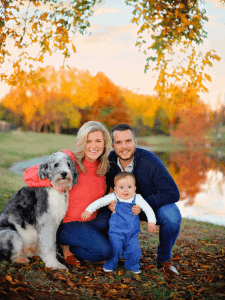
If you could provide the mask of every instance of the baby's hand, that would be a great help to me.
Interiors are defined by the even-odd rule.
[[[89,218],[90,218],[91,214],[91,213],[86,210],[83,212],[82,211],[81,217],[84,221],[85,220]]]
[[[148,231],[151,232],[156,232],[156,225],[154,223],[150,222],[148,224]]]
[[[118,201],[114,200],[113,201],[112,200],[108,206],[109,209],[114,213],[115,213],[115,207],[117,202]]]

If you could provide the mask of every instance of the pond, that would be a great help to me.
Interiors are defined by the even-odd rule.
[[[175,151],[176,152],[155,153],[164,163],[177,184],[181,195],[181,199],[177,204],[181,212],[183,217],[225,226],[225,158],[222,158],[211,156],[205,151],[186,151],[181,152]],[[46,157],[39,157],[28,161],[20,162],[12,166],[10,170],[18,174],[23,175],[25,169],[31,166],[42,162]]]
[[[188,218],[225,226],[225,158],[217,157],[209,155],[206,151],[188,151],[184,152],[174,151],[176,152],[155,153],[164,163],[177,184],[181,195],[181,199],[177,204],[181,212],[182,216]]]

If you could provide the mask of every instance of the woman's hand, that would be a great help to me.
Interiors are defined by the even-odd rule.
[[[113,202],[112,200],[108,206],[109,209],[114,213],[115,213],[115,207],[117,202],[115,199]]]
[[[134,214],[135,215],[139,215],[141,211],[141,208],[137,205],[133,205],[132,210]]]
[[[154,223],[150,222],[148,224],[148,231],[151,232],[156,232],[156,225]]]
[[[86,210],[83,212],[82,211],[81,217],[84,221],[85,220],[89,218],[90,218],[91,214],[91,213]]]

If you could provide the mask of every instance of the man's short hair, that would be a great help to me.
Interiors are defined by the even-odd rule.
[[[117,125],[113,128],[111,133],[112,143],[114,143],[114,140],[113,135],[114,131],[122,131],[131,130],[134,140],[135,138],[135,134],[134,130],[130,125],[122,123],[122,124]]]
[[[114,178],[114,187],[117,181],[126,177],[132,177],[134,180],[136,186],[136,179],[133,173],[127,172],[121,172],[117,174]]]

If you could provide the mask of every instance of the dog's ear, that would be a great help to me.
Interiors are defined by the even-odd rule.
[[[75,164],[73,160],[71,158],[70,166],[71,164],[71,171],[73,175],[73,185],[75,186],[77,184],[78,178],[79,175]]]
[[[41,163],[38,167],[38,175],[40,179],[48,178],[49,179],[48,164],[46,163]]]

